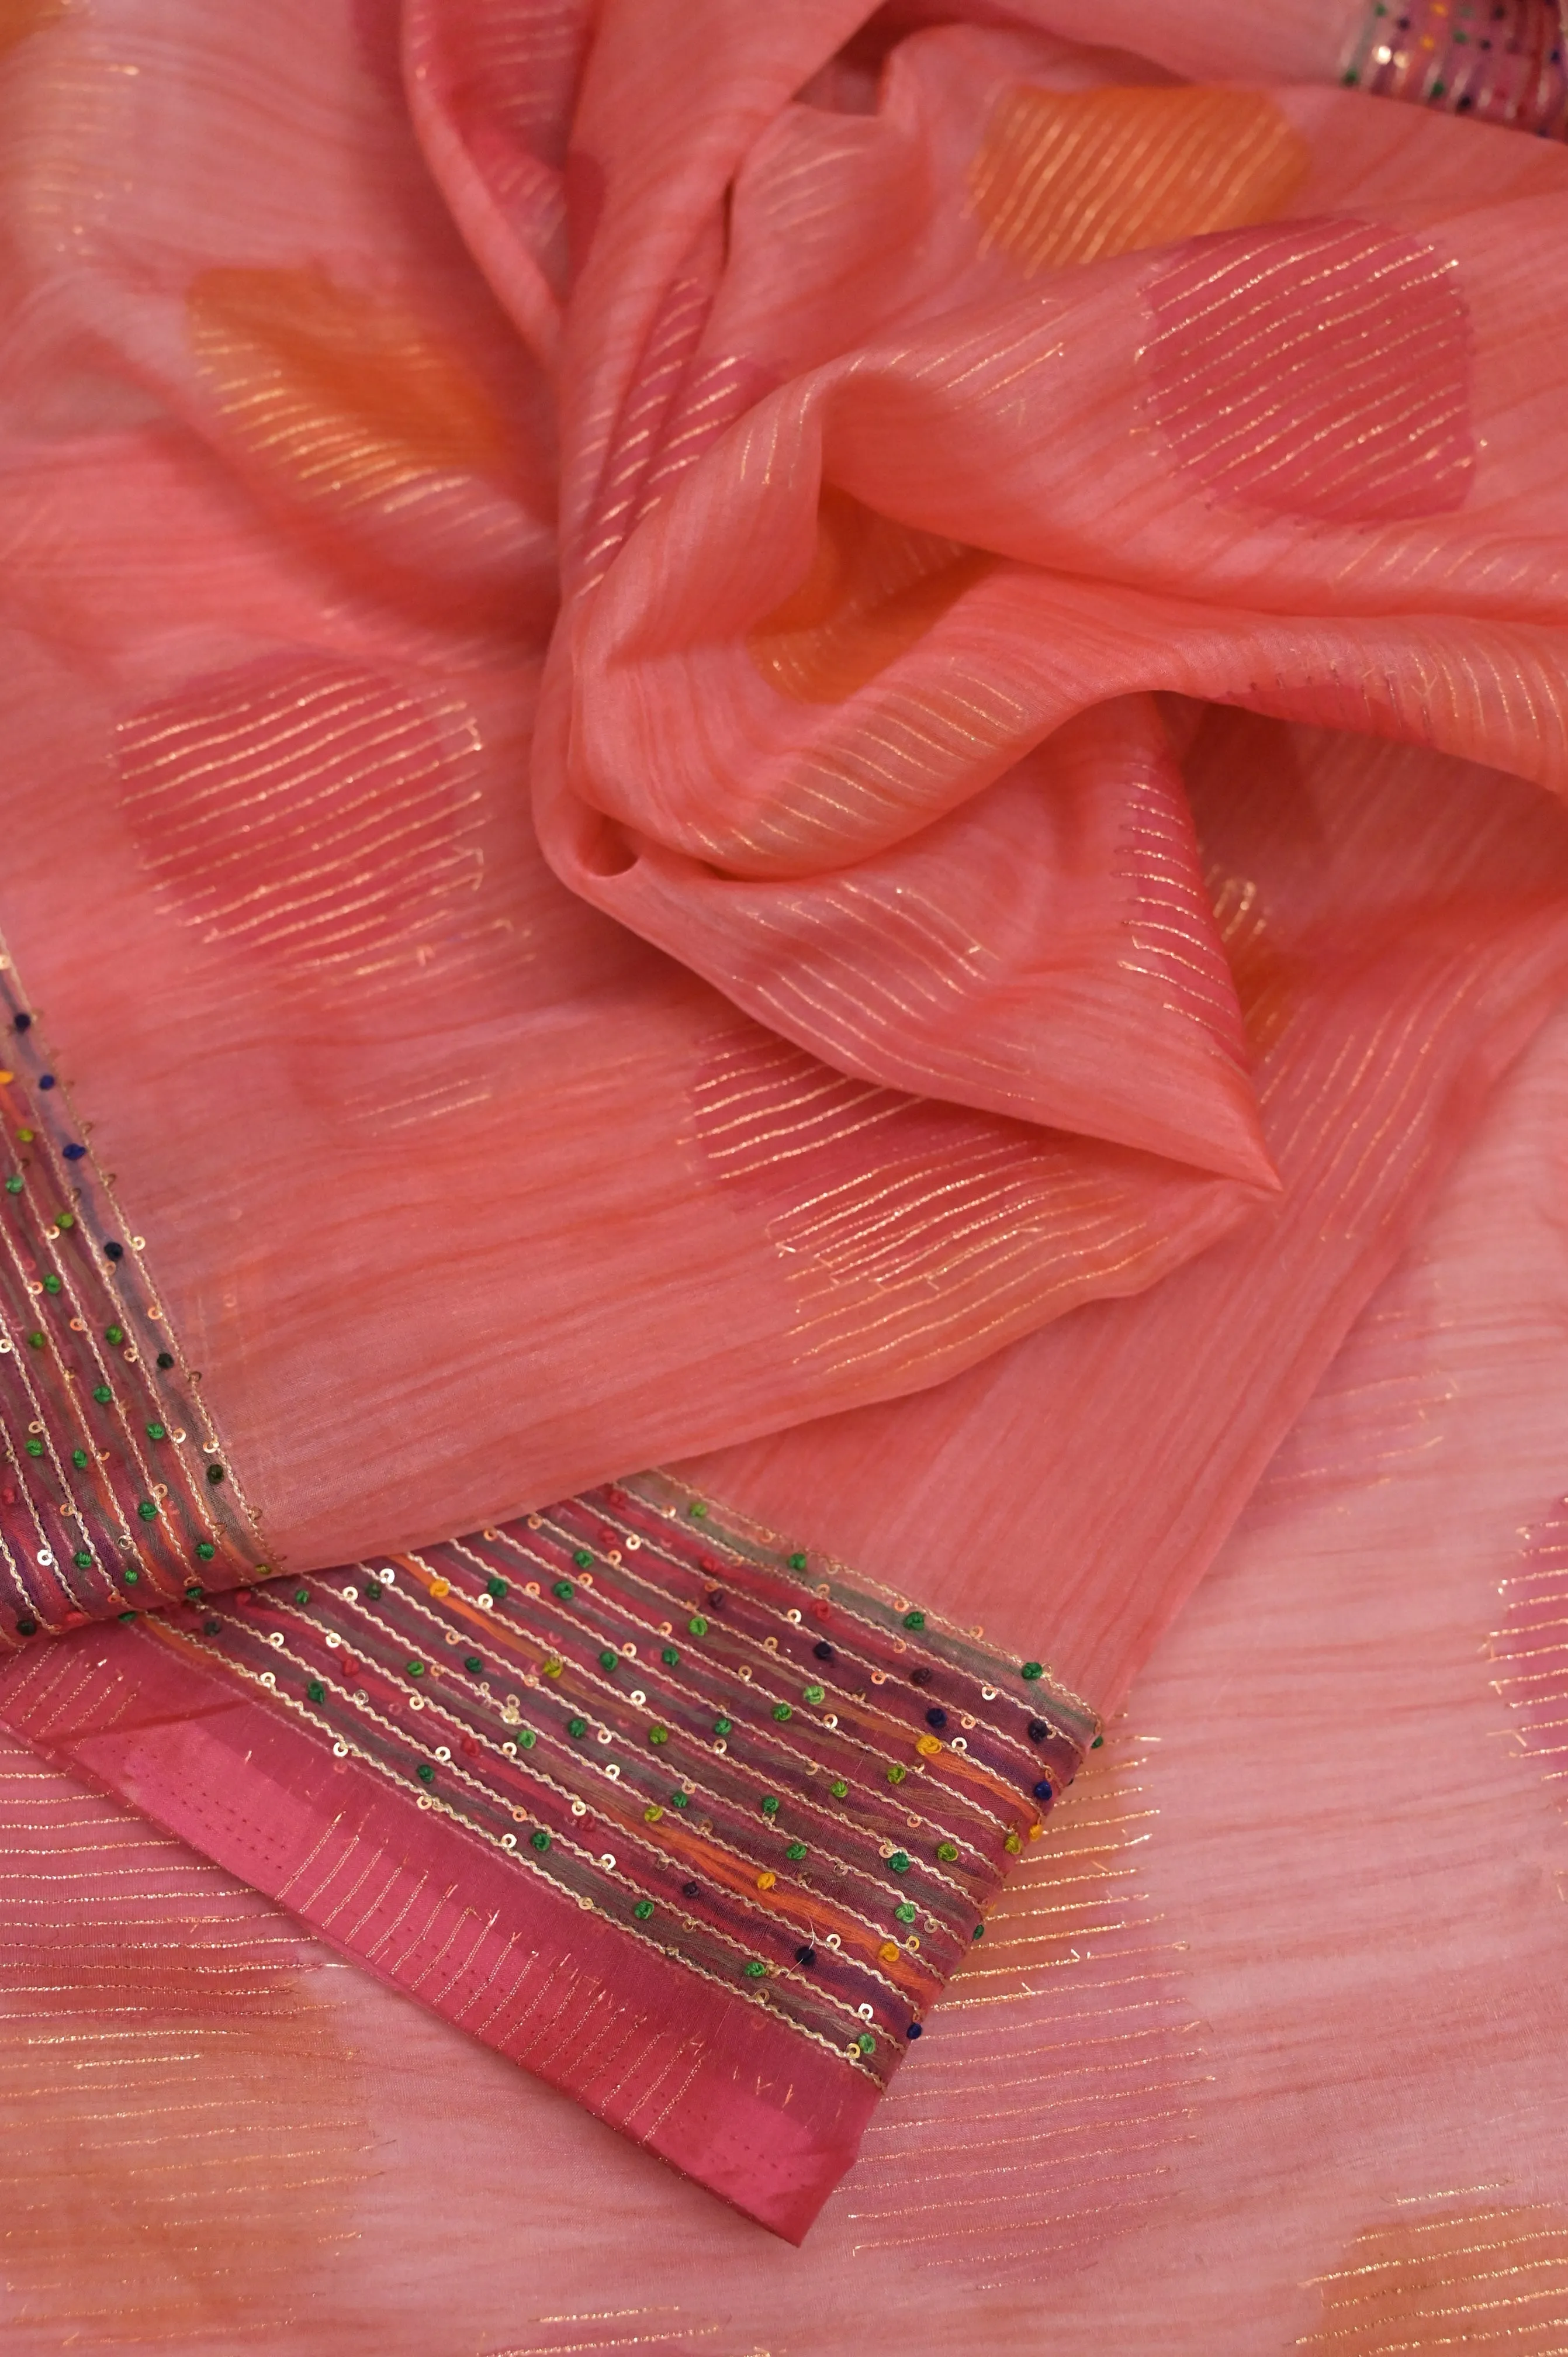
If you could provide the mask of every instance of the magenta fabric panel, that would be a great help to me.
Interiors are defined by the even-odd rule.
[[[676,1482],[643,1477],[443,1547],[294,1583],[277,1580],[30,1651],[0,1684],[0,1712],[12,1731],[130,1802],[352,1954],[786,2237],[798,2241],[854,2156],[866,2120],[955,1967],[984,1936],[984,1913],[1098,1738],[1098,1721],[1034,1660],[1011,1659],[813,1551],[778,1542]]]
[[[754,2009],[628,1943],[566,1900],[512,1872],[372,1781],[276,1713],[167,1654],[139,1631],[68,1639],[12,1674],[4,1689],[6,1724],[45,1755],[78,1770],[267,1896],[280,1900],[304,1926],[573,2097],[786,2239],[799,2241],[854,2154],[875,2100],[875,2086],[775,2027]]]

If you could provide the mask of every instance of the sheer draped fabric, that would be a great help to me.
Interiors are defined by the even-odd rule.
[[[1563,371],[1568,151],[1553,13],[1530,0],[1474,21],[1433,4],[1382,29],[1343,0],[892,6],[817,0],[767,17],[728,0],[332,0],[214,14],[183,0],[48,0],[0,12],[6,985],[23,1012],[5,1114],[5,1723],[38,1807],[125,1827],[68,1780],[85,1773],[216,1862],[177,1856],[186,1925],[202,1890],[317,1980],[299,1861],[332,1840],[416,1859],[505,1939],[536,1942],[585,2036],[596,2006],[674,2018],[735,2097],[628,2096],[607,2064],[543,2073],[757,2217],[796,2238],[854,2158],[863,2111],[840,2084],[904,2017],[864,2006],[787,2122],[778,2023],[755,2010],[815,1946],[821,1884],[741,1851],[782,1945],[682,2009],[618,1917],[600,1938],[521,1889],[445,1798],[467,1750],[320,1782],[322,1663],[249,1695],[221,1742],[208,1642],[412,1558],[458,1647],[456,1616],[529,1610],[435,1551],[465,1534],[469,1566],[542,1515],[611,1610],[614,1485],[652,1466],[781,1537],[745,1608],[785,1616],[787,1564],[900,1654],[927,1628],[907,1774],[961,1774],[943,1685],[1059,1679],[1061,1727],[1004,1683],[995,1739],[1049,1822],[998,1927],[1072,1881],[1116,1879],[1094,1811],[1153,1766],[1119,1722],[1069,1794],[1067,1720],[1163,1695],[1189,1812],[1163,1872],[1201,1894],[1232,2029],[1262,2072],[1267,2023],[1252,2005],[1279,1841],[1324,1874],[1317,1820],[1298,1814],[1303,1761],[1332,1791],[1374,1714],[1375,1660],[1423,1731],[1355,1820],[1370,1862],[1409,1840],[1434,1892],[1447,1851],[1399,1781],[1436,1743],[1434,1693],[1478,1761],[1498,1695],[1459,1691],[1447,1635],[1473,1617],[1476,1563],[1507,1581],[1520,1662],[1538,1577],[1504,1562],[1504,1523],[1551,1554],[1552,1353],[1512,1241],[1484,1242],[1492,1194],[1533,1235],[1530,1176],[1549,1167],[1568,988]],[[1157,2080],[1075,2113],[1064,2019],[1095,2042],[1078,1954],[970,1963],[920,2031],[992,2020],[986,1973],[1006,1989],[1051,2116],[1016,2162],[962,2125],[1004,2050],[920,2049],[820,2232],[834,2235],[791,2330],[881,2280],[923,2230],[909,2173],[928,2119],[950,2154],[930,2199],[983,2205],[1015,2165],[1058,2222],[999,2244],[953,2230],[1020,2301],[1032,2267],[1080,2266],[1129,2349],[1158,2275],[1111,2295],[1095,2254],[1253,2215],[1244,2163],[1313,2107],[1300,2084],[1215,2169],[1169,1957],[1154,1966]],[[28,1384],[82,1408],[94,1326],[144,1368],[151,1318],[175,1346],[133,1438],[158,1449],[206,1431],[247,1544],[204,1539],[182,1572],[151,1547],[174,1523],[173,1478],[144,1487],[149,1554],[110,1562],[70,1467],[119,1477],[113,1437],[50,1456]],[[1321,2037],[1388,2038],[1418,1974],[1409,1916],[1357,1916],[1367,1975],[1321,2008]],[[692,1801],[720,1847],[736,1757],[627,1820],[630,1778],[587,1830],[669,1862]],[[1296,2190],[1318,2241],[1401,2276],[1403,2191]],[[1542,1933],[1522,1904],[1499,2050],[1522,2085],[1548,2043]],[[1474,1401],[1439,1416],[1435,1302],[1517,1309],[1508,1346],[1477,1340]],[[343,2216],[369,2218],[356,2122],[393,2103],[397,2072],[370,2064],[328,2142]],[[1551,2157],[1533,2126],[1509,2163],[1509,2233],[1552,2238]],[[1318,2330],[1261,2239],[1239,2260],[1259,2331]],[[168,2331],[240,2330],[169,2244]],[[649,2173],[647,2244],[622,2259],[638,2298],[691,2194]],[[326,1935],[439,2012],[426,1962],[338,1924]],[[1353,1562],[1396,1566],[1337,1683]],[[832,1709],[799,1602],[766,1641]],[[62,1288],[18,1224],[48,1172]],[[1288,1772],[1263,1757],[1262,1708],[1318,1731]],[[1222,1549],[1174,1667],[1143,1667]],[[596,1674],[536,1631],[529,1684]],[[1427,2055],[1398,2064],[1452,2126],[1452,2086]],[[1226,1808],[1260,1878],[1244,1891],[1218,1860]],[[1006,1870],[1035,1827],[1002,1813],[984,1836]],[[390,2024],[398,2002],[354,1980],[342,2010]],[[39,2349],[76,2314],[39,2276]],[[1273,1996],[1311,1977],[1310,1941],[1276,1958]],[[886,1792],[853,1836],[897,1852]],[[1537,1805],[1477,1765],[1510,1827]],[[170,1939],[153,1940],[146,2004],[162,2010]],[[918,2328],[959,2347],[961,2299]]]
[[[868,2337],[935,2356],[1049,2333],[1133,2357],[1155,2346],[1209,2357],[1281,2349],[1551,2351],[1568,2319],[1560,2120],[1563,2048],[1558,1895],[1568,1859],[1559,1787],[1563,1676],[1541,1635],[1563,1581],[1561,1430],[1568,1392],[1563,1224],[1550,1176],[1568,1105],[1568,1040],[1559,1019],[1506,1086],[1412,1248],[1357,1326],[1196,1599],[1140,1677],[1094,1765],[992,1917],[987,1952],[961,1973],[802,2252],[765,2237],[423,2007],[341,1963],[250,1891],[26,1749],[0,1762],[10,1878],[0,1914],[0,2104],[9,2130],[7,2333],[31,2357],[81,2347],[429,2356],[429,2352],[822,2352]]]

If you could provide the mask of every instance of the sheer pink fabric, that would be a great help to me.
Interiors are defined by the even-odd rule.
[[[993,1920],[992,1937],[904,2072],[850,2178],[800,2253],[769,2241],[429,2013],[341,1965],[244,1889],[25,1751],[3,1760],[8,1872],[0,1915],[0,2106],[8,2129],[6,2341],[31,2357],[114,2347],[328,2357],[388,2352],[836,2352],[869,2339],[926,2357],[1051,2335],[1133,2357],[1156,2346],[1204,2357],[1253,2357],[1257,2350],[1551,2352],[1568,2327],[1568,2198],[1559,2131],[1563,2088],[1561,1717],[1561,1435],[1568,1397],[1568,1265],[1552,1181],[1568,1117],[1568,1041],[1559,1020],[1510,1083],[1408,1256],[1359,1323],[1208,1581],[1138,1683],[1095,1768]]]
[[[1150,689],[1412,741],[1411,890],[1444,797],[1413,782],[1435,754],[1557,778],[1554,374],[1539,320],[1568,166],[1554,148],[1322,87],[1348,37],[1339,16],[1212,11],[1133,64],[1074,48],[1076,18],[948,25],[887,18],[828,70],[856,11],[607,13],[585,68],[570,9],[412,10],[401,34],[388,8],[172,14],[100,5],[16,13],[6,59],[10,253],[10,935],[66,1074],[98,1127],[278,1555],[296,1567],[446,1531],[620,1469],[935,1382],[1087,1299],[1140,1292],[1252,1215],[1273,1179],[1221,925],[1209,911],[1179,746]],[[1204,442],[1204,387],[1235,341],[1202,324],[1249,284],[1262,267],[1262,366],[1240,457]],[[1119,155],[1159,171],[1165,197],[1106,220],[1080,254],[1035,183],[1092,194]],[[520,795],[552,597],[554,439],[568,582],[532,760],[541,841],[576,899],[542,870]],[[1507,1055],[1511,1017],[1472,999],[1454,1009],[1454,1055]],[[1269,732],[1238,737],[1220,800],[1274,776]],[[1275,92],[1195,92],[1169,77],[1217,71],[1216,49]],[[1304,476],[1271,457],[1301,424],[1316,454]],[[1218,198],[1202,178],[1210,149],[1237,159]]]
[[[295,1574],[467,1530],[655,1460],[1021,1652],[1044,1624],[1053,1667],[1109,1708],[1210,1561],[1509,1066],[1568,985],[1562,363],[1552,340],[1568,172],[1561,146],[1337,88],[1363,26],[1359,8],[919,8],[607,5],[286,5],[241,14],[129,0],[24,0],[0,17],[5,236],[5,931],[65,1080],[111,1167],[276,1561]],[[278,1793],[331,1813],[279,1731],[277,1776],[199,1774],[174,1735],[155,1775],[93,1770],[243,1869],[262,1891],[294,1889]],[[171,1728],[203,1717],[203,1690],[142,1679],[143,1634],[72,1641]],[[478,1871],[406,1798],[374,1824],[357,1803],[332,1837],[404,1840],[424,1880]],[[827,2096],[806,2105],[832,2151],[795,2210],[742,2201],[792,2233],[854,2150]],[[746,2174],[739,2097],[718,2138],[670,2155],[725,2191]]]

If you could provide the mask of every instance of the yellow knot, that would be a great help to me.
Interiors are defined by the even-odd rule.
[[[434,1598],[441,1598],[450,1593],[451,1582],[444,1577],[437,1577],[432,1581],[429,1592]]]
[[[1028,1838],[1032,1841],[1039,1838],[1044,1831],[1043,1822],[1036,1821],[1028,1827]]]
[[[644,1811],[644,1822],[650,1824],[658,1824],[665,1813],[661,1805],[651,1804]]]
[[[897,1962],[899,1953],[897,1944],[890,1941],[885,1941],[879,1947],[877,1953],[879,1961],[889,1965]]]
[[[775,1887],[777,1880],[777,1875],[771,1871],[764,1871],[757,1877],[757,1887],[759,1890],[768,1891]]]
[[[943,1748],[940,1739],[933,1734],[927,1733],[918,1738],[915,1746],[918,1753],[926,1758],[935,1757],[940,1753]]]
[[[541,1666],[542,1675],[553,1679],[561,1677],[563,1671],[563,1663],[559,1659],[552,1658],[543,1662]]]
[[[1019,1836],[1016,1833],[1009,1833],[1005,1838],[1004,1846],[1007,1853],[1015,1856],[1020,1852],[1022,1846]]]
[[[11,1084],[16,1077],[10,1071],[0,1071],[0,1086]]]

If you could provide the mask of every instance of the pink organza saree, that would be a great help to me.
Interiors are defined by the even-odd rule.
[[[403,2313],[393,2271],[289,2308],[269,2263],[227,2286],[222,2202],[188,2249],[130,2196],[91,2192],[99,2117],[46,2075],[35,2129],[82,2204],[129,2221],[77,2274],[75,2226],[8,2280],[29,2345],[557,2348],[599,2310],[673,2350],[786,2315],[795,2346],[846,2344],[896,2283],[908,2346],[972,2347],[972,2297],[1015,2338],[1041,2284],[1079,2280],[1073,2330],[1116,2347],[1424,2346],[1429,2246],[1568,2270],[1552,2139],[1551,1826],[1520,1750],[1552,1757],[1558,1568],[1552,1168],[1568,963],[1563,692],[1564,64],[1544,5],[891,6],[380,5],[206,12],[156,0],[72,0],[0,13],[5,243],[4,1266],[0,1266],[0,1713],[18,1794],[13,2001],[70,2040],[239,2038],[221,2133],[255,2136],[256,2199],[287,2207],[294,2137],[321,2155],[319,2250],[407,2233],[383,2169],[412,2038],[441,2081],[396,2130],[489,2252],[497,2182],[527,2195],[567,2307],[508,2324],[509,2261],[454,2309],[456,2237]],[[1428,1927],[1475,1909],[1495,1931],[1453,1975],[1508,1978],[1484,2045],[1407,2029],[1435,1990]],[[518,2146],[543,2124],[638,2226],[607,2239]],[[1350,2199],[1337,2101],[1365,2046],[1385,2086]],[[131,2140],[173,2187],[198,2179],[198,2128],[152,2107]],[[1222,1549],[1223,1565],[1144,1674],[1179,1775],[1120,1713],[1134,1674]],[[1226,2068],[1206,2077],[1178,1956],[1201,1926]],[[673,2230],[716,2254],[698,2322],[659,2297]],[[1217,2275],[1172,2326],[1159,2287],[1196,2236]],[[1335,1980],[1309,1927],[1332,1896],[1368,1964]],[[1151,1896],[1128,1847],[1149,1776],[1166,1832]],[[1544,1862],[1505,1926],[1487,1877],[1524,1844]],[[793,2277],[711,2198],[816,2252]],[[1494,2088],[1497,2158],[1444,2158],[1489,2120],[1453,2054]],[[1269,2181],[1299,2225],[1301,2275],[1259,2224]],[[291,2111],[299,2050],[339,2090]],[[1459,1677],[1460,1630],[1505,1666]]]

